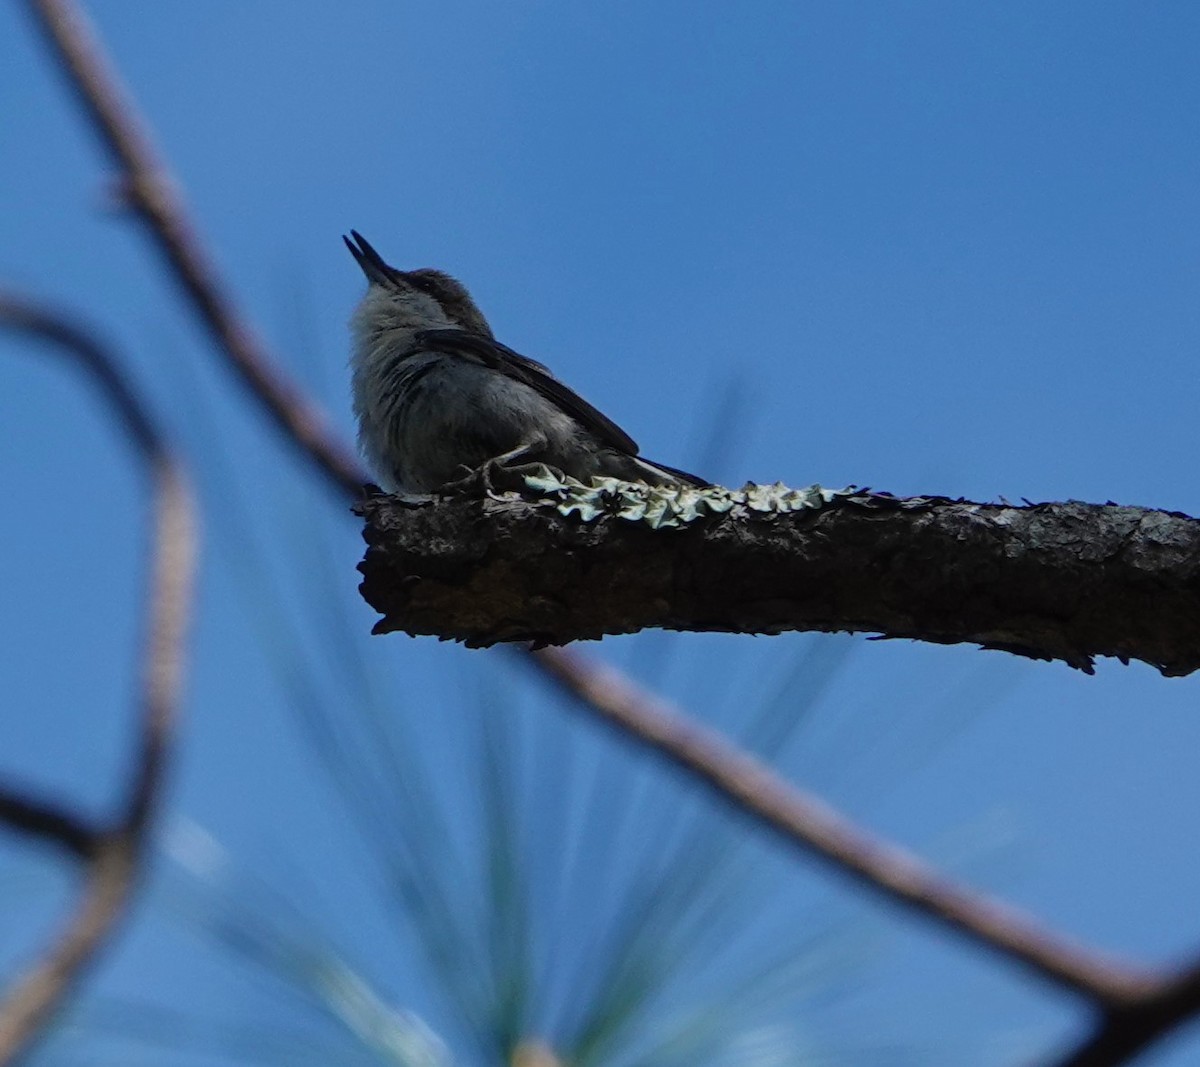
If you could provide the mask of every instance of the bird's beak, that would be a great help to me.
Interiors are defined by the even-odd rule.
[[[343,235],[343,240],[366,277],[369,283],[385,285],[390,283],[396,271],[387,264],[366,239],[361,236],[357,231],[351,230],[352,241]]]

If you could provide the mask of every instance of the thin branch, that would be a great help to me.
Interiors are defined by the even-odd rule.
[[[88,862],[95,851],[96,837],[94,829],[72,812],[50,800],[42,799],[35,800],[9,787],[0,786],[0,822],[15,832],[41,838],[64,849],[81,861]]]
[[[89,335],[51,310],[9,295],[0,294],[0,324],[46,342],[72,357],[97,384],[149,474],[154,497],[153,558],[148,595],[138,751],[120,813],[111,827],[89,827],[84,820],[58,807],[26,800],[6,791],[0,794],[0,819],[21,832],[36,833],[67,848],[85,863],[85,879],[78,905],[55,944],[15,981],[0,1005],[0,1065],[12,1063],[30,1048],[127,909],[140,868],[147,832],[159,802],[173,735],[182,677],[195,559],[193,505],[191,495],[172,455],[112,357]]]
[[[932,498],[900,498],[863,492],[840,494],[814,508],[767,514],[742,504],[674,528],[657,528],[602,513],[587,522],[559,512],[554,500],[450,498],[422,509],[385,495],[361,502],[357,510],[366,517],[363,595],[383,616],[375,632],[400,631],[463,640],[473,646],[528,640],[556,644],[649,627],[728,632],[863,631],[943,643],[970,642],[1041,658],[1060,659],[1090,672],[1095,655],[1144,660],[1170,675],[1200,669],[1200,520],[1149,509],[1072,502],[1019,507]]]
[[[1102,1013],[1100,1023],[1089,1037],[1058,1063],[1056,1067],[1115,1067],[1127,1063],[1164,1037],[1180,1024],[1200,1012],[1200,959],[1158,983],[1151,990],[1131,1004]]]
[[[1116,1005],[1141,996],[1154,980],[1129,966],[1103,957],[1037,925],[1020,912],[949,882],[912,854],[870,835],[814,796],[781,779],[771,768],[734,747],[719,735],[689,720],[660,700],[640,690],[619,673],[564,649],[535,652],[557,684],[588,714],[634,738],[708,788],[720,798],[794,846],[829,863],[864,886],[913,911],[949,927],[983,947],[1006,956],[1042,978],[1090,998]]]
[[[239,316],[184,208],[176,183],[158,157],[138,113],[113,70],[85,14],[69,0],[30,0],[29,9],[58,59],[69,84],[123,178],[122,189],[206,327],[287,440],[297,446],[337,488],[354,497],[367,480],[352,453],[331,434],[323,416],[274,364],[264,344],[243,318]]]
[[[607,668],[598,668],[563,650],[544,650],[530,659],[631,739],[652,747],[735,805],[807,850],[824,841],[823,856],[856,878],[1012,957],[1040,974],[1109,1006],[1128,1003],[1146,990],[1147,980],[1034,928],[1023,917],[942,883],[909,857],[871,840],[820,804],[763,774],[763,769],[728,744],[673,717],[655,716],[645,700],[631,698],[628,683]],[[123,175],[129,198],[224,354],[279,429],[313,461],[325,477],[353,500],[367,479],[348,451],[329,434],[324,421],[272,363],[263,345],[236,314],[196,236],[169,177],[89,26],[71,0],[28,0],[75,93]]]
[[[131,839],[124,835],[97,836],[95,859],[88,864],[80,898],[64,929],[47,952],[14,981],[0,1005],[0,1065],[15,1064],[30,1052],[34,1044],[43,1036],[45,1027],[113,931],[128,904],[138,865]]]

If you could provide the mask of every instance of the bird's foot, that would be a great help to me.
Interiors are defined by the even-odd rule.
[[[509,485],[512,481],[512,468],[505,465],[498,459],[491,459],[474,469],[460,467],[461,476],[443,485],[438,491],[438,496],[467,496],[497,499],[502,495],[502,487]]]
[[[479,468],[471,469],[461,465],[462,476],[446,484],[439,492],[443,495],[471,495],[497,499],[505,492],[521,492],[527,489],[523,479],[525,475],[539,472],[544,464],[531,462],[518,463],[513,461],[522,459],[533,453],[545,443],[539,441],[526,444],[485,461]]]

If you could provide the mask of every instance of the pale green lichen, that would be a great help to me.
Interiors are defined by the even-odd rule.
[[[686,486],[654,486],[598,476],[586,484],[541,465],[537,471],[523,475],[524,484],[547,500],[564,516],[574,515],[586,523],[606,515],[645,523],[654,529],[684,526],[708,515],[728,512],[738,507],[764,514],[820,509],[838,498],[855,495],[859,490],[852,488],[832,490],[816,485],[796,489],[779,482],[771,485],[748,483],[739,489],[716,486],[701,488]]]

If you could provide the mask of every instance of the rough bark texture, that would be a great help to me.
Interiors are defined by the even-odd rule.
[[[587,523],[536,500],[453,497],[419,508],[385,496],[368,499],[358,510],[366,519],[362,595],[383,616],[374,629],[460,640],[475,647],[517,640],[555,644],[652,627],[773,634],[787,630],[858,631],[944,643],[973,642],[1038,658],[1059,659],[1090,672],[1095,655],[1142,660],[1173,676],[1200,668],[1200,521],[1176,513],[1075,502],[1014,506],[863,493],[814,510],[764,515],[743,508],[705,517],[680,529],[655,529],[607,515]]]

